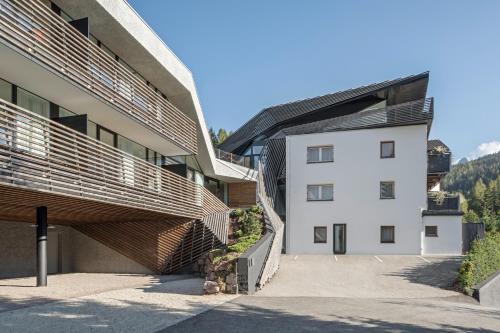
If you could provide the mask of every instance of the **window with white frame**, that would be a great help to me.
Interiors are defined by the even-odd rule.
[[[322,184],[320,185],[307,185],[307,201],[333,201],[333,184]]]
[[[334,158],[334,153],[332,144],[327,146],[322,146],[308,147],[307,150],[307,163],[318,163],[333,162]]]

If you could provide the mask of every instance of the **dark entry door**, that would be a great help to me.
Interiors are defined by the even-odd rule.
[[[346,224],[334,224],[333,227],[333,250],[334,254],[345,254],[346,252]]]

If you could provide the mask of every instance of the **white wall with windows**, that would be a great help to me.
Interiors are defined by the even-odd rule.
[[[462,215],[429,215],[423,217],[422,244],[422,253],[428,255],[438,254],[441,255],[462,255]]]
[[[338,232],[336,246],[340,254],[344,248],[347,254],[421,254],[422,210],[426,208],[427,192],[426,186],[427,168],[427,127],[423,125],[380,128],[287,136],[287,211],[286,242],[287,254],[332,254],[334,247],[334,223]],[[326,227],[326,242],[322,237],[325,233],[325,229],[316,227]],[[333,147],[326,149],[315,149],[318,147]]]

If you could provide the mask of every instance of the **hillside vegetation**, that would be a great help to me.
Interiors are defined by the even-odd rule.
[[[463,202],[462,209],[465,213],[464,218],[465,222],[471,222],[473,223],[483,221],[487,231],[500,231],[500,151],[499,153],[488,155],[475,160],[453,166],[452,170],[445,178],[443,184],[444,191],[453,192],[458,192],[463,194],[466,200]]]

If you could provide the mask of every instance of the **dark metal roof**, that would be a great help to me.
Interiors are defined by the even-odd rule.
[[[418,124],[427,124],[429,127],[433,117],[433,98],[428,98],[392,106],[362,111],[347,115],[286,128],[273,135],[272,138],[284,137],[290,135],[295,135],[317,133],[368,128],[409,125]]]
[[[312,98],[274,106],[264,109],[248,121],[220,145],[221,149],[226,151],[233,152],[244,145],[246,145],[260,135],[282,123],[328,107],[357,99],[365,96],[374,94],[380,91],[396,86],[422,79],[428,79],[429,72],[419,74],[395,79],[347,90]]]
[[[427,150],[429,151],[434,149],[435,148],[439,147],[443,147],[447,149],[449,152],[449,147],[442,142],[441,140],[437,139],[431,139],[433,140],[428,140],[427,145]]]

